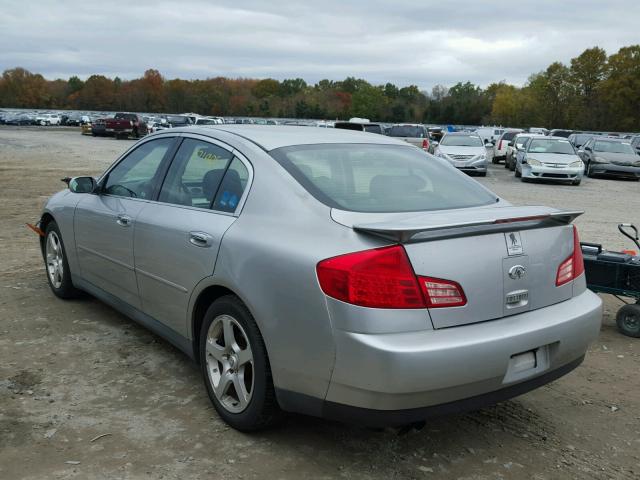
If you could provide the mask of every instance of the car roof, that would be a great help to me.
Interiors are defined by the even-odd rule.
[[[377,134],[343,129],[333,129],[299,126],[277,126],[246,124],[220,124],[216,125],[204,125],[170,129],[174,133],[195,133],[207,136],[212,136],[213,131],[221,131],[236,135],[252,142],[267,151],[288,146],[299,145],[345,143],[392,144],[406,146],[406,142]]]
[[[474,136],[479,137],[479,135],[475,132],[447,132],[446,131],[445,136]]]

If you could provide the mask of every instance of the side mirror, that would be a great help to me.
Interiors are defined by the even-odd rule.
[[[509,141],[508,144],[508,146],[513,146],[514,144],[514,142],[513,141]]]
[[[70,192],[77,193],[92,193],[96,190],[97,183],[93,177],[75,177],[70,179],[68,184]]]
[[[590,147],[585,147],[584,150],[587,151],[592,151],[592,148]]]
[[[439,144],[439,142],[434,140],[434,141],[431,142],[432,146],[437,147]]]

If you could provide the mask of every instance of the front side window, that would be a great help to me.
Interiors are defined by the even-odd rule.
[[[111,195],[136,198],[151,199],[158,182],[157,175],[162,161],[173,143],[174,138],[163,138],[146,142],[130,153],[110,171],[103,188],[104,193]]]
[[[285,147],[269,152],[299,183],[317,199],[330,207],[357,212],[398,212],[421,211],[460,208],[492,204],[497,198],[478,183],[457,171],[447,163],[411,146],[363,144],[319,144]]]
[[[479,147],[483,146],[481,139],[475,135],[446,135],[441,139],[440,145],[447,146],[460,146]]]
[[[225,172],[231,161],[233,156],[231,152],[221,147],[205,141],[187,138],[182,143],[168,171],[157,201],[175,204],[205,208],[209,208],[216,194]]]

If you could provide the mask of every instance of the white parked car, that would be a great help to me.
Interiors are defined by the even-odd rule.
[[[61,117],[56,114],[38,114],[35,119],[36,124],[44,126],[53,125],[60,125],[61,121]]]
[[[494,144],[493,151],[492,163],[498,164],[500,160],[505,160],[507,152],[509,142],[514,139],[517,134],[522,132],[524,130],[518,129],[508,129],[499,137],[497,142]]]

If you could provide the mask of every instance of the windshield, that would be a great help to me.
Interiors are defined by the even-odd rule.
[[[472,207],[491,204],[496,201],[496,197],[473,180],[457,171],[447,163],[411,146],[360,144],[320,144],[285,147],[273,150],[270,154],[304,187],[317,199],[330,207],[357,212],[402,212],[436,210]]]
[[[211,119],[198,119],[197,122],[198,125],[213,125],[218,123],[215,120]]]
[[[447,146],[462,146],[479,147],[484,146],[479,136],[471,135],[446,135],[441,139],[440,145]]]
[[[568,140],[548,139],[532,139],[529,145],[528,152],[535,153],[562,154],[567,154],[574,155],[575,153],[574,148]]]
[[[594,147],[593,146],[594,151],[599,152],[617,153],[626,154],[635,154],[635,153],[629,143],[612,142],[600,141],[596,141]]]
[[[425,130],[421,127],[417,126],[403,125],[396,125],[392,126],[388,134],[389,136],[396,137],[422,138],[426,137],[425,136]]]

